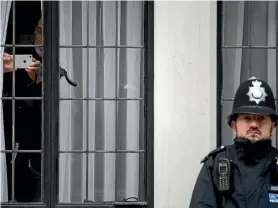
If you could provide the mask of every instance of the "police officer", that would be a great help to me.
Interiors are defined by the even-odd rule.
[[[278,163],[276,158],[278,153],[277,149],[271,146],[271,138],[277,123],[278,116],[276,112],[276,108],[273,93],[269,85],[263,80],[253,77],[248,80],[240,84],[236,92],[232,112],[228,118],[228,123],[235,135],[233,144],[218,148],[209,153],[202,161],[203,165],[196,182],[192,195],[190,204],[190,208],[248,208],[267,208],[278,207]]]

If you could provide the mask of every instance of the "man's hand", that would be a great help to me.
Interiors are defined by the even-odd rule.
[[[31,80],[32,79],[34,82],[36,78],[36,82],[37,84],[41,82],[41,80],[37,75],[37,80],[36,77],[36,71],[40,69],[41,68],[41,64],[40,61],[39,61],[34,58],[33,58],[32,62],[33,60],[32,64],[30,64],[28,68],[25,69],[28,74]]]
[[[3,56],[3,69],[4,73],[8,72],[12,72],[13,71],[12,62],[12,56],[7,53],[4,53]]]
[[[32,79],[34,82],[35,80],[36,79],[36,83],[40,83],[41,81],[42,80],[38,77],[36,78],[36,71],[41,68],[41,64],[40,61],[39,61],[34,58],[33,57],[32,63],[29,67],[24,70],[28,73],[28,74],[31,80]],[[12,72],[13,71],[12,62],[13,56],[9,55],[8,53],[4,53],[3,56],[3,67],[4,73],[8,72]]]

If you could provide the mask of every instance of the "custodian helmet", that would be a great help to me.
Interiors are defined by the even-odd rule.
[[[228,117],[228,123],[231,127],[232,120],[236,119],[237,114],[245,114],[270,115],[275,122],[275,126],[278,118],[278,113],[277,115],[275,101],[273,93],[269,85],[264,81],[255,77],[251,77],[246,81],[240,84],[236,92],[233,105],[232,112]]]

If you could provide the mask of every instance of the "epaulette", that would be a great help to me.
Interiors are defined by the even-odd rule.
[[[210,157],[217,154],[218,153],[223,151],[226,150],[227,146],[222,146],[220,147],[219,147],[211,151],[201,162],[202,163],[206,162],[209,158]]]

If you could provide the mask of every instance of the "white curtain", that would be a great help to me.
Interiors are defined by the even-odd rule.
[[[1,44],[5,44],[7,28],[9,16],[9,14],[11,6],[11,1],[1,1],[0,6],[1,15],[0,28],[0,36]],[[1,202],[6,202],[8,201],[7,180],[6,163],[6,159],[5,154],[1,153],[1,172],[0,170],[1,176]],[[1,150],[5,150],[5,143],[4,134],[3,119],[2,104],[2,100],[0,103],[0,112],[1,120],[0,124],[1,138]],[[3,65],[2,58],[0,58],[0,74],[1,72],[0,81],[0,87],[1,97],[2,97],[3,77]],[[1,47],[0,56],[2,57],[4,51],[4,47]]]
[[[143,108],[143,102],[137,99],[143,96],[143,53],[140,47],[143,43],[143,1],[118,2],[112,1],[60,1],[60,45],[83,45],[83,48],[60,48],[60,66],[68,71],[68,76],[78,84],[77,88],[70,86],[63,77],[60,83],[60,134],[59,147],[60,151],[93,150],[104,151],[127,150],[135,150],[144,149]],[[129,197],[136,197],[143,201],[144,193],[144,155],[136,153],[112,153],[59,153],[59,202],[66,203],[70,202],[99,201],[121,201]],[[94,48],[84,48],[87,44],[91,46],[102,45],[110,47]],[[131,99],[115,101],[116,96]],[[130,48],[125,47],[115,48],[116,44],[134,47]],[[92,98],[109,99],[107,100],[81,100]],[[72,100],[64,100],[68,98]]]
[[[233,2],[223,1],[222,46],[223,83],[222,96],[224,99],[222,105],[222,144],[226,145],[231,143],[233,138],[231,129],[227,124],[227,115],[231,112],[234,94],[239,84],[252,76],[260,78],[268,82],[270,85],[276,98],[276,91],[277,86],[276,82],[277,72],[276,70],[277,66],[277,49],[274,47],[277,47],[277,2],[273,1],[251,1]],[[249,49],[245,47],[252,46],[253,48]],[[276,144],[276,140],[273,139],[274,145]]]

